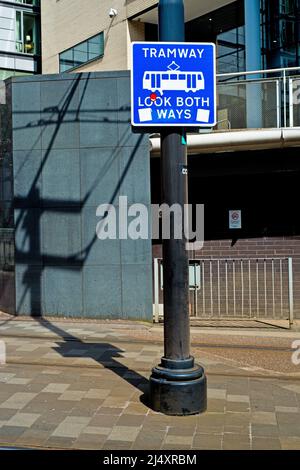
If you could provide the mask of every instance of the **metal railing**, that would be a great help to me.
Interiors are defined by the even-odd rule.
[[[293,263],[292,258],[254,258],[226,259],[200,259],[190,260],[190,316],[205,319],[211,319],[288,320],[291,326],[294,318],[293,287]],[[154,259],[154,312],[155,322],[163,313],[163,284],[162,259]]]
[[[218,104],[217,108],[218,118],[218,123],[215,130],[231,130],[253,128],[275,128],[300,126],[300,67],[294,67],[290,68],[279,68],[275,69],[223,74],[217,75],[218,87]]]

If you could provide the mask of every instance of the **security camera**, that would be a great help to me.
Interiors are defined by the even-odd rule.
[[[115,9],[111,8],[109,12],[109,17],[112,18],[116,17],[118,13],[119,12]]]

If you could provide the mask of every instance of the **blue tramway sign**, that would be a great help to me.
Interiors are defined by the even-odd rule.
[[[149,127],[168,127],[172,126],[195,127],[213,127],[216,123],[216,68],[215,45],[210,43],[162,43],[134,42],[132,46],[132,75],[131,79],[132,93],[132,126]]]

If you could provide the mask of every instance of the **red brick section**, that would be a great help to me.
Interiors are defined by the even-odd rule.
[[[295,318],[300,318],[300,236],[288,237],[247,239],[238,240],[232,247],[232,240],[221,240],[205,241],[203,249],[197,252],[191,252],[190,259],[233,259],[282,258],[291,257],[293,261],[294,312]],[[153,245],[153,258],[159,258],[162,256],[162,249],[161,245]],[[284,296],[287,297],[287,286],[285,283],[284,290]],[[240,295],[237,291],[237,303],[240,299]],[[276,292],[276,299],[279,293]]]

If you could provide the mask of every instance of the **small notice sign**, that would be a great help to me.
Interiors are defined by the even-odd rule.
[[[229,228],[232,229],[241,229],[242,227],[242,214],[241,210],[230,210],[229,213]]]

